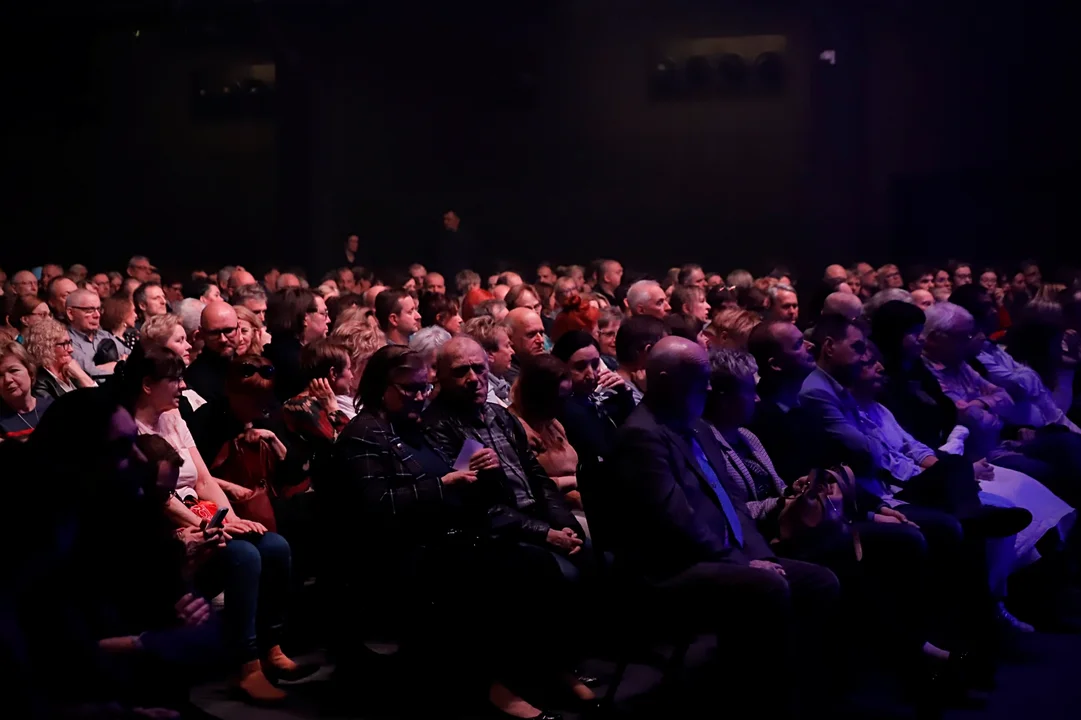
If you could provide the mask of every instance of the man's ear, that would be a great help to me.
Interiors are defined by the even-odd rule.
[[[781,367],[775,356],[770,356],[767,361],[767,366],[772,370],[778,373],[783,372]]]

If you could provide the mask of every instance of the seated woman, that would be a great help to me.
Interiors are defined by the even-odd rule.
[[[477,474],[490,451],[481,449],[469,459],[473,469],[455,470],[448,459],[425,438],[420,419],[431,386],[423,358],[402,346],[385,346],[371,357],[358,388],[362,409],[342,433],[333,450],[333,469],[319,488],[324,527],[328,528],[330,547],[354,561],[328,568],[332,587],[328,596],[336,598],[334,650],[339,669],[353,670],[364,640],[377,630],[385,630],[388,616],[399,621],[398,631],[408,633],[405,640],[467,653],[442,669],[478,675],[488,683],[488,701],[501,712],[517,718],[554,718],[520,697],[505,685],[528,678],[534,682],[553,670],[553,651],[561,650],[558,631],[563,622],[542,609],[546,602],[539,597],[553,575],[538,571],[534,556],[513,540],[494,540]],[[593,694],[574,678],[567,678],[578,697],[591,700]],[[384,592],[378,595],[363,591],[377,581]],[[490,602],[495,596],[516,598],[513,603]],[[358,603],[381,601],[377,606],[358,609]],[[439,610],[414,612],[433,605]]]
[[[110,383],[120,403],[132,413],[140,434],[157,434],[168,440],[184,461],[176,487],[165,510],[178,528],[199,527],[220,508],[228,509],[223,526],[228,540],[225,548],[196,574],[195,582],[209,598],[226,591],[225,620],[226,646],[239,671],[232,687],[246,699],[256,703],[281,703],[287,695],[271,683],[271,679],[296,677],[304,671],[283,653],[279,644],[289,586],[290,548],[282,536],[268,532],[263,525],[237,517],[220,481],[211,475],[178,409],[183,387],[183,360],[170,349],[138,345]]]
[[[736,308],[737,309],[726,309],[714,314],[710,324],[702,331],[708,348],[746,349],[751,331],[762,322],[761,315],[748,310]]]
[[[32,390],[37,371],[36,365],[23,346],[17,343],[8,343],[0,347],[0,442],[19,442],[27,440],[35,430],[43,415],[52,402],[52,396],[35,397]]]
[[[588,535],[580,494],[577,489],[578,454],[568,441],[566,433],[557,417],[564,403],[572,394],[572,383],[570,371],[566,364],[554,356],[544,354],[533,357],[522,363],[521,374],[512,389],[512,402],[509,409],[522,423],[532,449],[541,465],[563,494],[579,522]]]
[[[186,367],[191,364],[191,345],[178,316],[171,314],[164,314],[148,318],[142,328],[140,340],[146,350],[151,347],[165,348],[171,350],[179,356]],[[190,422],[193,416],[206,402],[194,389],[185,387],[182,392],[180,403],[180,411],[183,418]]]
[[[227,367],[225,381],[225,394],[223,398],[203,405],[191,420],[190,428],[201,455],[211,459],[209,468],[233,498],[236,511],[242,518],[258,522],[278,533],[280,529],[272,504],[282,486],[288,486],[293,478],[301,475],[300,467],[291,465],[289,449],[283,441],[288,435],[273,393],[274,368],[266,358],[249,355],[234,357]]]
[[[101,329],[106,332],[112,337],[117,354],[118,360],[126,357],[134,347],[140,336],[139,330],[135,327],[137,320],[135,305],[130,298],[121,296],[114,296],[102,299]]]
[[[234,305],[238,320],[239,342],[235,355],[261,355],[265,346],[271,341],[270,334],[266,331],[263,323],[257,315],[248,308],[242,305]]]
[[[16,336],[15,341],[22,343],[29,327],[44,318],[51,318],[51,313],[48,305],[36,295],[21,295],[16,297],[12,306],[8,313],[7,321],[9,326]]]
[[[563,334],[553,347],[552,355],[568,365],[572,386],[572,393],[564,402],[558,416],[570,442],[581,459],[584,467],[592,467],[599,459],[607,456],[614,443],[615,433],[635,408],[634,398],[628,386],[621,376],[607,369],[601,361],[599,345],[593,335],[580,329]]]
[[[283,417],[290,436],[291,452],[297,454],[295,461],[307,463],[308,473],[303,477],[296,478],[292,485],[280,489],[281,496],[290,497],[305,492],[311,487],[312,479],[319,471],[318,465],[328,454],[341,429],[347,424],[348,418],[338,407],[337,396],[353,386],[350,353],[342,343],[326,339],[318,339],[303,347],[300,356],[300,374],[307,385],[306,389],[283,404]]]
[[[343,344],[350,353],[353,382],[351,387],[337,396],[339,410],[351,419],[357,414],[357,390],[367,362],[375,352],[386,344],[385,334],[377,327],[373,327],[367,320],[344,321],[335,326],[330,335],[332,339]]]
[[[38,363],[39,369],[33,385],[32,392],[37,397],[50,397],[55,400],[62,395],[77,389],[95,386],[96,384],[77,363],[72,361],[72,340],[64,326],[51,318],[44,318],[28,328],[24,336],[26,348],[32,359]]]

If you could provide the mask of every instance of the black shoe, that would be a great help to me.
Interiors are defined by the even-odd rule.
[[[960,519],[965,534],[986,538],[1002,538],[1017,534],[1029,526],[1032,521],[1032,515],[1030,511],[1020,507],[1008,508],[982,506],[969,516]]]

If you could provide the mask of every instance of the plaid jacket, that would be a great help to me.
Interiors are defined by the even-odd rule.
[[[518,462],[525,478],[525,487],[515,488],[503,468],[479,473],[477,484],[486,497],[491,532],[495,535],[519,539],[544,545],[549,529],[571,528],[582,538],[584,533],[555,483],[549,477],[530,448],[527,435],[521,424],[507,409],[487,403],[484,412],[484,425],[467,424],[437,398],[425,413],[425,432],[432,444],[447,457],[457,457],[468,436],[497,451],[503,463]]]
[[[357,514],[363,518],[363,530],[368,533],[381,529],[407,534],[417,543],[448,528],[452,509],[455,504],[440,478],[427,473],[398,436],[390,423],[363,409],[341,432],[331,452],[329,472],[320,476],[320,500],[330,516],[335,517],[347,527],[355,527]]]

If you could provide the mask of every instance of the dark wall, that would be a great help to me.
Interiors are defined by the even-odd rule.
[[[725,271],[742,264],[760,272],[781,261],[814,271],[828,259],[881,261],[968,256],[995,261],[1032,253],[1077,259],[1076,243],[1057,242],[1078,227],[1069,200],[1074,193],[1076,112],[1063,89],[1077,65],[1065,25],[1049,10],[991,5],[975,15],[933,2],[630,0],[527,0],[516,3],[457,4],[444,10],[393,5],[242,23],[251,31],[242,47],[228,33],[180,32],[177,23],[162,19],[135,38],[130,29],[56,25],[31,56],[4,49],[11,108],[3,141],[8,191],[3,197],[4,269],[52,260],[115,264],[139,250],[166,266],[273,260],[328,265],[348,232],[360,232],[372,261],[399,264],[430,256],[443,210],[454,207],[488,247],[487,260],[577,262],[612,254],[651,272],[693,258]],[[700,37],[779,33],[788,43],[789,90],[781,98],[651,104],[644,83],[653,47],[666,37]],[[190,73],[218,62],[271,59],[278,61],[281,111],[276,122],[200,123],[190,116]],[[510,69],[533,77],[532,104],[508,90]],[[827,66],[816,58],[823,49],[837,49],[838,65]]]
[[[262,240],[273,235],[277,170],[274,122],[207,123],[194,119],[191,109],[192,72],[228,61],[251,61],[260,56],[246,51],[194,47],[166,31],[142,30],[137,38],[130,30],[86,28],[68,28],[41,52],[45,66],[24,71],[17,95],[26,114],[14,119],[4,138],[6,171],[20,190],[5,203],[5,235],[26,240],[3,248],[3,264],[13,267],[52,261],[84,263],[92,267],[116,267],[135,251],[146,254],[165,267],[219,264],[255,254]]]
[[[520,19],[456,15],[436,28],[410,30],[408,18],[389,18],[377,24],[344,27],[322,45],[327,52],[309,68],[315,77],[312,124],[315,203],[313,236],[331,241],[356,230],[382,262],[404,263],[420,258],[419,240],[435,232],[443,209],[453,208],[490,244],[492,260],[513,254],[532,261],[546,256],[562,262],[584,262],[599,255],[615,255],[652,270],[695,258],[723,267],[788,257],[801,251],[800,197],[807,174],[807,126],[812,48],[802,19],[783,2],[750,12],[720,10],[716,4],[606,1],[535,3],[526,26]],[[779,34],[788,38],[790,90],[779,98],[650,104],[645,87],[652,46],[665,36],[694,37]],[[477,102],[469,85],[515,54],[528,54],[536,63],[538,86],[533,109],[508,109]]]

